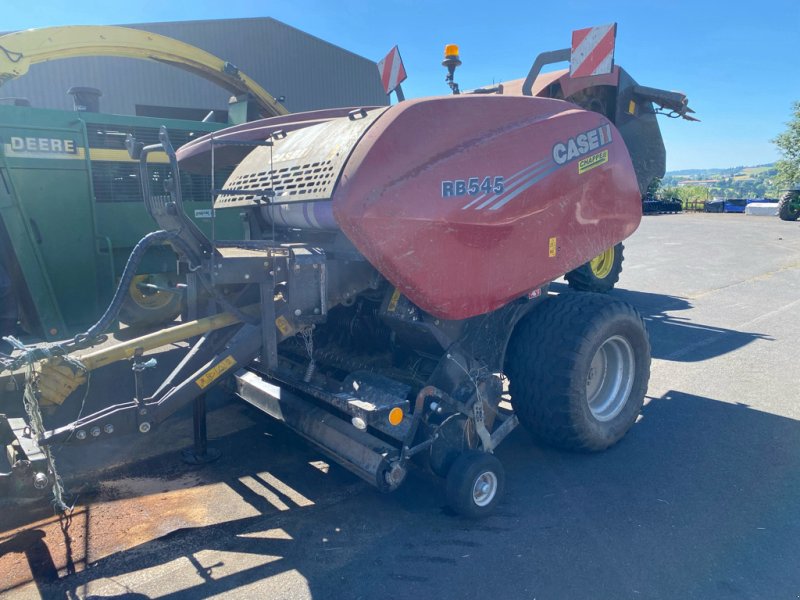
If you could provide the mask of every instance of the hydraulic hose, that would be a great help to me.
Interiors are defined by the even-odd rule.
[[[130,255],[123,271],[120,282],[110,303],[106,310],[99,320],[84,333],[76,335],[73,341],[77,345],[83,345],[92,341],[110,328],[117,319],[128,292],[128,290],[147,251],[153,245],[169,242],[179,251],[191,259],[194,258],[188,245],[174,232],[161,230],[149,233],[137,243]]]
[[[127,291],[137,273],[138,268],[146,252],[152,245],[168,242],[193,263],[198,265],[199,261],[186,242],[175,232],[162,230],[147,234],[134,248],[126,264],[119,284],[112,300],[102,317],[84,333],[75,337],[74,342],[78,345],[82,345],[94,339],[105,332],[117,320],[122,306],[126,298]],[[256,320],[251,316],[245,314],[226,299],[207,281],[203,277],[199,277],[200,282],[222,308],[235,316],[242,322],[253,324]]]
[[[77,335],[71,340],[65,342],[43,347],[27,347],[13,337],[4,338],[16,349],[21,351],[20,355],[12,359],[8,356],[0,357],[0,372],[6,370],[13,371],[28,363],[57,356],[67,355],[70,351],[92,345],[117,319],[129,287],[146,252],[153,245],[168,242],[172,243],[176,249],[191,258],[193,254],[188,246],[176,233],[161,230],[149,233],[137,243],[128,259],[119,284],[110,304],[100,319],[85,332]]]
[[[198,265],[200,260],[192,249],[180,236],[178,232],[159,230],[148,234],[139,241],[132,251],[125,266],[118,286],[110,303],[100,319],[83,333],[76,335],[72,340],[47,347],[26,347],[13,337],[6,338],[11,345],[23,353],[13,359],[8,356],[0,356],[0,372],[7,370],[16,370],[28,362],[66,355],[70,352],[96,344],[102,336],[117,320],[129,288],[148,249],[154,245],[169,243],[189,260],[191,264]],[[228,312],[244,323],[255,324],[258,319],[243,312],[220,294],[218,290],[201,275],[198,280],[224,311]]]

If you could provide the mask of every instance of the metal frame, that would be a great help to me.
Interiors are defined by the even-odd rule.
[[[532,87],[542,68],[547,65],[570,60],[571,52],[570,48],[540,53],[535,60],[523,84],[522,89],[523,96],[532,96]]]
[[[0,473],[0,478],[19,474],[36,484],[47,472],[40,448],[57,443],[87,443],[103,435],[129,433],[150,434],[162,421],[190,402],[194,402],[195,446],[186,456],[192,463],[214,459],[206,446],[204,396],[211,387],[232,379],[237,394],[317,445],[333,459],[383,491],[393,490],[405,480],[409,462],[444,443],[443,430],[455,424],[476,434],[470,445],[491,453],[519,423],[515,415],[499,410],[502,387],[495,373],[501,371],[506,344],[516,322],[542,298],[514,303],[492,313],[464,321],[442,322],[421,311],[400,295],[393,310],[387,310],[396,292],[385,286],[378,318],[391,323],[395,331],[428,339],[439,358],[411,403],[412,388],[388,375],[354,370],[336,385],[316,375],[311,351],[298,370],[291,358],[278,353],[278,344],[304,330],[325,323],[331,307],[351,303],[360,292],[377,289],[382,280],[374,268],[345,246],[334,242],[326,253],[322,245],[279,242],[273,230],[271,239],[238,242],[232,245],[208,240],[184,214],[177,161],[166,130],[162,128],[159,144],[144,147],[131,137],[125,142],[132,157],[138,159],[146,207],[161,228],[174,232],[180,256],[191,283],[190,313],[201,318],[218,305],[238,313],[237,317],[203,333],[151,397],[140,397],[144,378],[153,362],[135,356],[132,368],[138,392],[132,400],[113,405],[35,438],[21,424],[0,417],[1,442],[14,449],[12,473]],[[148,186],[148,157],[162,150],[168,156],[174,177],[167,196],[154,196]],[[216,291],[218,285],[240,289],[231,300],[224,300]],[[259,319],[255,322],[242,307],[257,302]],[[403,417],[393,424],[387,417],[398,409]]]

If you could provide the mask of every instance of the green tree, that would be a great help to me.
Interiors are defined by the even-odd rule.
[[[654,178],[651,182],[647,189],[646,196],[651,197],[655,197],[659,196],[659,192],[662,186],[662,178]]]
[[[677,189],[677,196],[684,204],[688,202],[703,202],[708,198],[709,194],[708,188],[702,186],[692,185],[687,186],[682,186]]]
[[[800,101],[793,102],[792,113],[792,119],[787,124],[787,129],[772,141],[778,148],[784,158],[776,162],[778,173],[776,178],[777,182],[786,187],[790,187],[800,184]]]
[[[679,188],[675,185],[667,185],[660,187],[657,197],[660,199],[670,199],[674,197],[678,197],[678,190]]]

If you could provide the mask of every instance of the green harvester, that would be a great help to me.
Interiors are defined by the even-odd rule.
[[[73,87],[75,112],[31,107],[26,99],[0,99],[0,336],[23,331],[39,339],[54,341],[69,338],[94,323],[111,300],[133,246],[156,226],[144,209],[138,167],[124,147],[128,134],[147,145],[158,143],[159,127],[166,126],[176,147],[221,128],[258,117],[286,114],[286,109],[256,83],[231,64],[193,46],[149,32],[118,27],[78,26],[23,31],[0,37],[0,84],[25,74],[33,63],[80,56],[112,56],[159,61],[197,74],[232,92],[227,123],[100,114],[97,90]],[[175,255],[168,245],[149,249],[129,289],[119,319],[132,326],[148,326],[170,321],[182,312],[184,277],[177,273]],[[238,215],[226,210],[215,216],[211,210],[212,176],[179,173],[188,214],[208,237],[235,240],[243,229]],[[153,166],[148,175],[154,194],[163,194],[171,174],[166,153],[152,155]],[[219,173],[219,184],[227,174]]]

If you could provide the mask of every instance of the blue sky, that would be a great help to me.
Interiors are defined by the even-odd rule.
[[[269,0],[188,1],[184,0],[137,0],[131,3],[114,0],[1,0],[4,9],[1,29],[10,30],[69,24],[116,24],[161,21],[270,16],[371,59],[379,60],[393,44],[399,44],[410,79],[403,85],[407,97],[447,93],[440,61],[444,43],[459,43],[464,64],[456,74],[462,89],[525,76],[537,53],[569,46],[571,30],[616,21],[618,25],[616,60],[642,84],[685,92],[702,123],[661,119],[670,170],[697,167],[725,167],[773,162],[779,156],[770,140],[784,129],[793,101],[800,99],[800,3],[796,0],[727,1],[681,0],[660,3],[626,0],[563,0],[559,2],[450,0],[436,3],[417,0],[361,0],[273,2]]]

